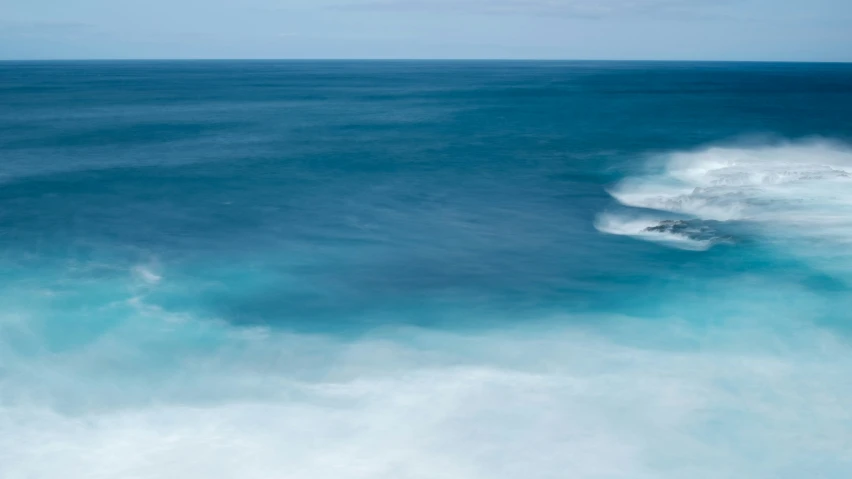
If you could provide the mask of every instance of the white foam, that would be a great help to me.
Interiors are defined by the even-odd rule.
[[[847,146],[822,140],[749,147],[713,147],[695,151],[670,153],[662,158],[663,167],[661,172],[627,179],[610,190],[613,197],[626,206],[674,213],[705,220],[750,222],[762,228],[770,228],[775,236],[795,236],[834,242],[852,243],[852,151]]]
[[[0,378],[0,477],[11,479],[93,478],[222,479],[311,478],[318,479],[497,478],[655,478],[762,478],[842,477],[852,469],[852,384],[847,380],[852,358],[849,347],[834,336],[802,322],[790,336],[779,336],[772,328],[736,323],[700,332],[701,348],[685,349],[633,345],[634,333],[620,337],[570,325],[573,318],[557,318],[545,331],[528,325],[523,330],[483,333],[471,336],[415,330],[379,333],[353,341],[269,332],[245,335],[224,325],[204,324],[228,336],[228,349],[188,350],[155,374],[148,374],[152,355],[160,357],[162,347],[149,350],[150,340],[140,341],[133,327],[118,329],[86,348],[38,358],[16,358],[27,366]],[[654,326],[639,324],[634,329],[659,338],[698,333],[687,323],[668,321]],[[3,361],[10,372],[18,369],[12,356]],[[783,319],[786,328],[796,321],[793,312]],[[150,328],[151,317],[138,322]]]
[[[703,219],[722,220],[791,220],[790,213],[797,213],[796,218],[833,207],[848,208],[852,203],[852,152],[844,146],[825,142],[810,142],[746,148],[728,147],[715,147],[693,152],[679,152],[668,155],[665,170],[662,174],[629,179],[612,190],[613,196],[625,205],[689,214]]]
[[[162,280],[162,276],[154,272],[151,266],[147,265],[136,265],[132,271],[134,276],[143,282],[149,285],[156,285]]]

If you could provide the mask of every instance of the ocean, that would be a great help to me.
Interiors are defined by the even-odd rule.
[[[299,61],[0,62],[0,477],[6,479],[103,478],[518,479],[781,479],[852,478],[852,65],[772,63]]]

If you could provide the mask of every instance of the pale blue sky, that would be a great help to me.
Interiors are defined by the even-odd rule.
[[[241,0],[0,0],[0,59],[145,58],[530,58],[553,59],[772,60],[852,61],[852,0]]]

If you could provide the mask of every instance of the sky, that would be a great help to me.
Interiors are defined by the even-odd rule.
[[[739,60],[776,61],[852,61],[852,0],[0,0],[0,59],[123,59],[212,58],[365,59],[369,58],[452,59]]]

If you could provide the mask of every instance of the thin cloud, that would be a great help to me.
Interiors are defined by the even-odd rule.
[[[737,0],[553,0],[366,0],[341,5],[337,7],[352,10],[375,11],[454,13],[469,14],[492,14],[592,18],[645,15],[654,16],[684,16],[712,14],[714,8]]]
[[[88,24],[71,22],[0,22],[0,34],[12,36],[19,36],[23,37],[34,36],[67,37],[73,37],[93,34],[98,32],[94,26]]]

